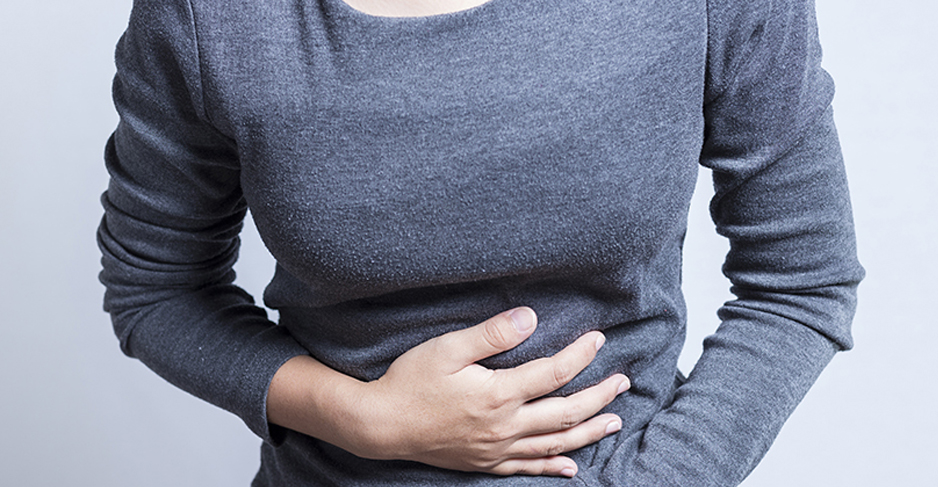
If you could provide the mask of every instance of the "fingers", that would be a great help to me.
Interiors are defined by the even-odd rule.
[[[630,386],[628,378],[621,374],[616,374],[596,385],[566,397],[545,398],[523,405],[516,418],[521,436],[528,436],[567,430],[587,421],[595,421],[590,419],[610,403],[620,394],[626,391]]]
[[[553,476],[572,477],[577,474],[578,468],[575,462],[570,458],[559,456],[539,458],[513,458],[500,463],[488,471],[489,473],[506,476],[510,475]]]
[[[587,446],[621,430],[622,422],[620,418],[613,414],[604,414],[593,418],[569,429],[552,433],[521,438],[513,444],[506,454],[514,458],[534,458],[551,457]]]
[[[436,339],[439,353],[448,358],[451,365],[445,372],[452,372],[485,358],[505,351],[517,346],[533,333],[537,320],[534,311],[526,307],[520,307],[499,314],[479,324],[469,328],[445,334]]]
[[[540,397],[558,389],[566,384],[590,364],[605,341],[604,336],[599,332],[591,332],[584,335],[553,356],[534,360],[523,364],[513,369],[503,371],[501,375],[504,382],[509,389],[518,391],[519,396],[525,401]]]
[[[522,432],[520,436],[503,454],[509,459],[489,469],[490,473],[502,475],[524,474],[573,477],[577,471],[576,464],[569,458],[559,455],[590,445],[621,430],[623,421],[616,414],[604,414],[592,417],[601,409],[631,385],[625,375],[617,374],[597,385],[565,398],[546,398],[527,405],[525,413],[531,417],[542,419],[553,417],[553,420],[539,421],[542,425],[534,432]]]
[[[518,440],[505,454],[512,457],[490,469],[491,474],[510,475],[520,474],[537,476],[542,475],[572,477],[577,473],[577,465],[568,457],[559,456],[560,454],[578,449],[594,443],[621,430],[622,420],[614,414],[603,414],[567,430],[548,434],[531,436]]]

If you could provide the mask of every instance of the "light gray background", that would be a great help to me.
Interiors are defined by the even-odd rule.
[[[99,260],[93,234],[101,213],[97,198],[106,185],[101,148],[117,120],[109,99],[113,46],[125,24],[131,0],[65,0],[2,2],[0,15],[0,321],[0,483],[12,486],[247,486],[258,464],[257,441],[236,418],[172,388],[137,362],[121,356],[100,303],[102,290],[96,279]],[[938,486],[938,427],[934,370],[938,366],[935,280],[938,275],[936,203],[938,132],[938,48],[938,8],[929,0],[821,0],[818,7],[827,66],[839,84],[834,106],[851,179],[862,260],[868,271],[855,324],[856,350],[837,357],[783,430],[773,449],[744,486]],[[699,341],[717,325],[714,310],[728,296],[719,268],[726,246],[713,232],[705,209],[710,176],[702,172],[687,245],[686,280],[691,322],[683,368],[689,369],[700,350]],[[239,268],[239,281],[257,295],[272,272],[272,263],[250,227]]]

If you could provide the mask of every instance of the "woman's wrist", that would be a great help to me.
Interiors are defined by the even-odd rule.
[[[364,437],[372,431],[367,425],[375,423],[364,421],[370,415],[360,410],[368,404],[364,396],[365,383],[328,367],[312,357],[304,355],[292,358],[282,365],[275,374],[269,387],[267,401],[267,418],[272,423],[326,441],[361,456],[369,456],[361,449],[371,441]]]

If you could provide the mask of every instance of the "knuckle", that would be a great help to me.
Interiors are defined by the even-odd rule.
[[[532,469],[532,462],[513,462],[509,465],[504,465],[505,471],[508,472],[507,475],[539,475],[535,470],[536,469]]]
[[[565,443],[562,438],[557,438],[559,439],[552,440],[548,446],[545,451],[545,456],[555,456],[567,451]]]
[[[504,350],[511,347],[512,343],[511,337],[506,331],[510,325],[505,317],[499,316],[488,320],[483,325],[483,338],[490,347],[499,350]]]
[[[533,442],[528,442],[524,447],[521,453],[521,456],[527,458],[538,458],[543,456],[543,452],[541,447],[537,443]]]
[[[493,426],[491,427],[477,430],[477,438],[481,443],[489,445],[499,444],[513,437],[511,431],[507,428],[503,426]],[[493,452],[493,449],[489,448],[487,452]]]
[[[561,430],[565,430],[571,428],[575,426],[581,422],[580,415],[580,407],[572,406],[565,409],[560,419],[560,424],[559,426]]]
[[[549,464],[545,461],[535,461],[524,464],[523,473],[528,475],[537,476],[544,475],[550,473]]]
[[[498,466],[501,460],[492,450],[484,450],[476,454],[478,455],[469,462],[476,471],[491,471]]]
[[[562,361],[555,363],[552,369],[552,377],[554,388],[555,389],[559,388],[567,383],[572,379],[573,371],[569,364]]]
[[[484,407],[489,411],[495,411],[500,410],[511,404],[516,400],[514,392],[507,390],[503,387],[493,387],[487,395],[484,401]]]
[[[419,347],[409,350],[413,355],[421,354],[421,352],[429,354],[431,356],[445,356],[453,346],[454,341],[451,335],[448,334],[436,337],[424,342],[423,347]]]

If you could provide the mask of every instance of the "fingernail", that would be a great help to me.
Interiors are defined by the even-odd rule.
[[[509,316],[514,326],[519,333],[524,333],[532,329],[535,324],[535,316],[532,310],[525,308],[519,308],[510,312]]]
[[[612,420],[607,426],[605,430],[605,435],[609,435],[614,433],[620,431],[622,426],[621,422],[617,420]]]
[[[600,333],[596,340],[595,347],[597,351],[601,349],[605,342],[605,336],[601,333]]]
[[[628,378],[627,377],[623,377],[623,379],[619,386],[617,390],[617,394],[620,394],[624,392],[630,388],[630,382]]]
[[[572,477],[576,474],[576,470],[574,468],[568,467],[566,468],[565,468],[560,471],[560,475],[567,477]]]

